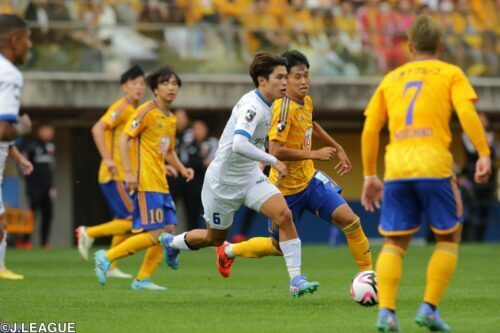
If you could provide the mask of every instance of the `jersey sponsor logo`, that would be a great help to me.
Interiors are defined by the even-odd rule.
[[[131,129],[135,130],[140,124],[140,120],[136,119],[131,123]]]
[[[247,110],[245,118],[247,122],[252,122],[256,115],[256,112],[253,110]]]
[[[304,148],[305,150],[309,150],[311,149],[312,137],[313,128],[312,127],[308,127],[305,132],[304,144]]]
[[[159,152],[164,155],[166,154],[170,145],[170,137],[168,136],[164,136],[160,139],[159,148]]]
[[[264,145],[266,140],[266,138],[257,138],[253,140],[254,145]]]
[[[270,183],[269,179],[266,177],[260,177],[256,182],[257,186],[259,184],[266,183]]]

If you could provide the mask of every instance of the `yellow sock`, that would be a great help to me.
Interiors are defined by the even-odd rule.
[[[362,228],[359,217],[357,220],[342,229],[345,234],[347,241],[349,247],[352,255],[357,263],[360,270],[372,270],[372,259],[369,242]]]
[[[427,273],[427,280],[424,301],[433,305],[438,306],[451,278],[455,271],[458,259],[458,244],[450,242],[438,242],[428,264]]]
[[[379,308],[388,308],[392,310],[396,309],[395,303],[398,286],[402,273],[402,265],[405,252],[402,248],[391,244],[385,244],[382,249],[378,257],[376,268],[378,284]]]
[[[255,237],[246,241],[234,244],[233,243],[232,249],[235,255],[239,257],[254,258],[259,258],[267,256],[280,256],[283,254],[275,248],[270,237]]]
[[[127,239],[128,235],[114,235],[111,242],[110,248],[114,248],[115,247],[126,239]],[[116,261],[113,261],[110,266],[110,269],[112,269],[116,268]]]
[[[115,220],[95,226],[87,227],[86,230],[89,237],[96,238],[108,236],[119,235],[123,235],[129,233],[132,227],[132,221],[125,219],[113,219]]]
[[[143,263],[137,276],[137,280],[141,280],[150,278],[157,268],[163,259],[163,250],[160,244],[151,247],[147,249]]]
[[[148,232],[144,232],[130,237],[121,243],[117,246],[111,249],[106,252],[106,258],[112,262],[116,260],[133,254],[141,250],[152,246],[158,244],[158,240]]]

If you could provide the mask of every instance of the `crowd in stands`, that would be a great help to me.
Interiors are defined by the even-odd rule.
[[[104,71],[119,71],[132,60],[148,61],[155,65],[166,60],[176,59],[191,67],[181,68],[181,71],[239,71],[252,53],[261,50],[280,52],[292,48],[300,49],[310,57],[314,71],[327,75],[352,76],[380,74],[402,64],[409,59],[405,34],[416,14],[427,13],[438,18],[444,24],[447,34],[444,59],[454,62],[472,76],[498,76],[500,72],[500,0],[373,0],[361,1],[321,0],[82,0],[28,0],[0,1],[0,11],[21,13],[34,27],[35,42],[44,47],[35,48],[38,63],[35,67],[51,70],[62,63],[71,68],[72,53],[78,52],[77,70]],[[202,64],[199,70],[192,67]]]

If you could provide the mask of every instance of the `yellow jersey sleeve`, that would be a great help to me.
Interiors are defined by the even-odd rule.
[[[120,124],[128,120],[129,111],[127,113],[129,104],[125,100],[121,100],[121,101],[112,105],[100,119],[102,121],[108,125],[112,129],[116,127]]]
[[[291,113],[294,111],[290,107],[290,98],[282,98],[275,101],[273,105],[272,114],[272,118],[268,134],[269,138],[269,141],[277,141],[285,143],[287,141],[290,130],[290,125],[289,121],[291,118]]]
[[[124,132],[125,133],[129,136],[133,138],[137,137],[147,126],[149,120],[148,113],[149,110],[145,109],[141,110],[139,110],[137,117],[131,117],[125,127]]]
[[[477,102],[478,97],[474,89],[471,85],[469,81],[461,69],[458,69],[452,79],[451,86],[451,97],[453,105],[455,108],[463,101],[468,101]]]

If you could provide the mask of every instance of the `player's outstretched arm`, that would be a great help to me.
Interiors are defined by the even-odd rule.
[[[311,159],[316,160],[321,160],[326,161],[331,160],[335,156],[336,150],[331,147],[325,147],[321,149],[308,151],[307,150],[295,149],[286,147],[284,143],[280,141],[276,140],[272,140],[269,145],[269,150],[270,154],[274,156],[278,159],[284,161],[299,161]]]
[[[165,155],[165,160],[169,165],[175,169],[185,178],[187,182],[191,181],[194,177],[195,176],[194,171],[192,168],[186,168],[183,163],[179,159],[177,154],[174,149],[170,149]]]
[[[107,123],[99,119],[94,125],[91,130],[94,141],[103,161],[106,165],[109,171],[113,175],[117,171],[117,167],[115,163],[111,157],[111,153],[108,150],[105,143],[105,131],[110,127]]]
[[[15,160],[16,162],[20,164],[24,175],[28,175],[32,173],[34,169],[33,165],[32,164],[26,157],[22,155],[16,146],[13,145],[9,147],[9,156]]]
[[[338,160],[339,158],[339,163],[335,167],[338,174],[342,176],[352,170],[352,165],[343,147],[330,136],[316,121],[313,121],[313,136],[319,139],[322,143],[328,147],[332,147],[335,149]]]

